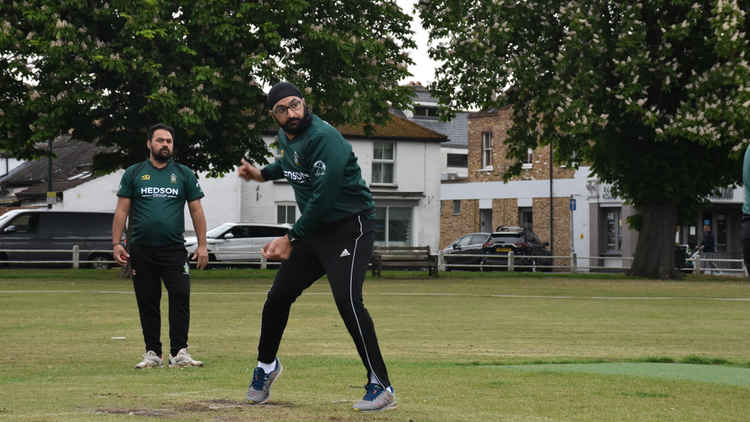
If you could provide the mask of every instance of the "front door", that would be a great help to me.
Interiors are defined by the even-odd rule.
[[[480,232],[493,232],[492,221],[492,209],[480,209]]]

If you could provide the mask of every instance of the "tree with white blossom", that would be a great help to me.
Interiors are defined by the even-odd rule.
[[[0,149],[17,157],[31,159],[43,154],[39,143],[64,134],[108,148],[94,158],[95,170],[106,172],[144,159],[146,127],[161,120],[176,127],[177,159],[195,169],[208,171],[215,175],[230,171],[243,155],[263,162],[266,151],[261,135],[275,126],[264,109],[264,89],[279,80],[288,80],[306,88],[305,96],[314,111],[333,123],[365,123],[367,128],[387,120],[389,107],[405,107],[410,101],[410,91],[397,84],[408,75],[407,67],[411,62],[406,52],[413,44],[409,17],[391,0],[364,2],[349,0],[275,0],[271,1],[211,0],[107,0],[7,0],[0,3]]]
[[[429,54],[442,65],[431,88],[449,109],[476,107],[486,109],[511,104],[514,122],[508,136],[509,156],[518,162],[505,174],[506,179],[517,173],[528,148],[550,145],[559,164],[583,160],[601,181],[612,184],[613,193],[631,202],[640,213],[632,222],[640,233],[631,271],[634,275],[664,278],[674,277],[674,227],[700,205],[716,188],[736,183],[740,177],[741,155],[750,140],[750,88],[748,0],[665,1],[649,0],[628,2],[599,0],[578,1],[502,0],[421,0],[417,8],[434,44]]]

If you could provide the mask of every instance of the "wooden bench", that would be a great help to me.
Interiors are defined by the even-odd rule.
[[[437,276],[438,272],[437,267],[437,255],[431,255],[429,246],[420,246],[414,247],[400,246],[378,247],[376,246],[373,251],[371,263],[373,276],[380,276],[382,268],[405,269],[427,269],[430,276]]]

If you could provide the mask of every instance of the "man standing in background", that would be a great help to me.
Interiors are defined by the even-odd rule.
[[[160,340],[161,322],[160,317],[161,285],[162,279],[168,292],[169,304],[170,367],[203,366],[202,362],[193,359],[189,353],[187,344],[190,315],[189,303],[190,291],[189,269],[183,235],[184,229],[184,206],[187,201],[199,245],[191,258],[197,260],[197,267],[202,270],[207,264],[206,222],[200,199],[204,196],[194,172],[186,166],[177,163],[172,159],[174,148],[174,130],[169,126],[160,123],[149,128],[146,146],[149,152],[149,158],[143,162],[132,165],[124,173],[117,193],[118,199],[113,222],[112,237],[114,259],[121,265],[126,265],[129,259],[133,270],[133,283],[137,301],[146,350],[142,361],[136,365],[136,369],[163,366],[162,344]],[[128,252],[120,241],[129,214],[131,235],[128,239]]]

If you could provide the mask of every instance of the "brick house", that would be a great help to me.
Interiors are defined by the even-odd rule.
[[[569,256],[573,251],[578,257],[577,266],[613,266],[630,265],[625,259],[634,256],[638,233],[627,226],[626,219],[636,211],[621,199],[613,196],[608,185],[600,182],[591,172],[590,166],[582,166],[576,169],[550,164],[550,146],[545,146],[528,152],[521,174],[507,183],[502,182],[502,173],[513,163],[506,158],[507,148],[504,142],[512,122],[512,111],[509,106],[498,110],[471,113],[468,118],[468,178],[460,181],[443,181],[441,188],[441,248],[448,247],[456,239],[467,233],[493,231],[498,225],[519,225],[531,228],[543,242],[549,242],[554,256]],[[704,227],[708,228],[718,257],[741,258],[741,233],[739,217],[744,191],[743,187],[719,189],[696,221],[683,227],[676,227],[675,242],[692,246],[704,242]],[[590,260],[584,257],[594,257],[609,257],[605,260]]]
[[[620,199],[605,196],[600,191],[607,188],[589,175],[591,169],[585,165],[576,169],[558,165],[550,165],[550,146],[529,150],[520,175],[506,183],[502,181],[502,175],[513,162],[506,157],[507,151],[505,140],[512,121],[512,111],[509,106],[501,109],[471,113],[468,118],[468,178],[459,182],[443,181],[441,193],[441,248],[448,247],[457,238],[469,232],[492,232],[499,225],[517,225],[531,228],[543,242],[549,242],[554,256],[569,256],[573,251],[579,256],[595,256],[630,257],[635,248],[637,233],[625,229],[624,219],[634,211]],[[616,266],[623,263],[615,259],[606,263],[591,263]],[[589,265],[588,261],[579,261],[578,265]]]

